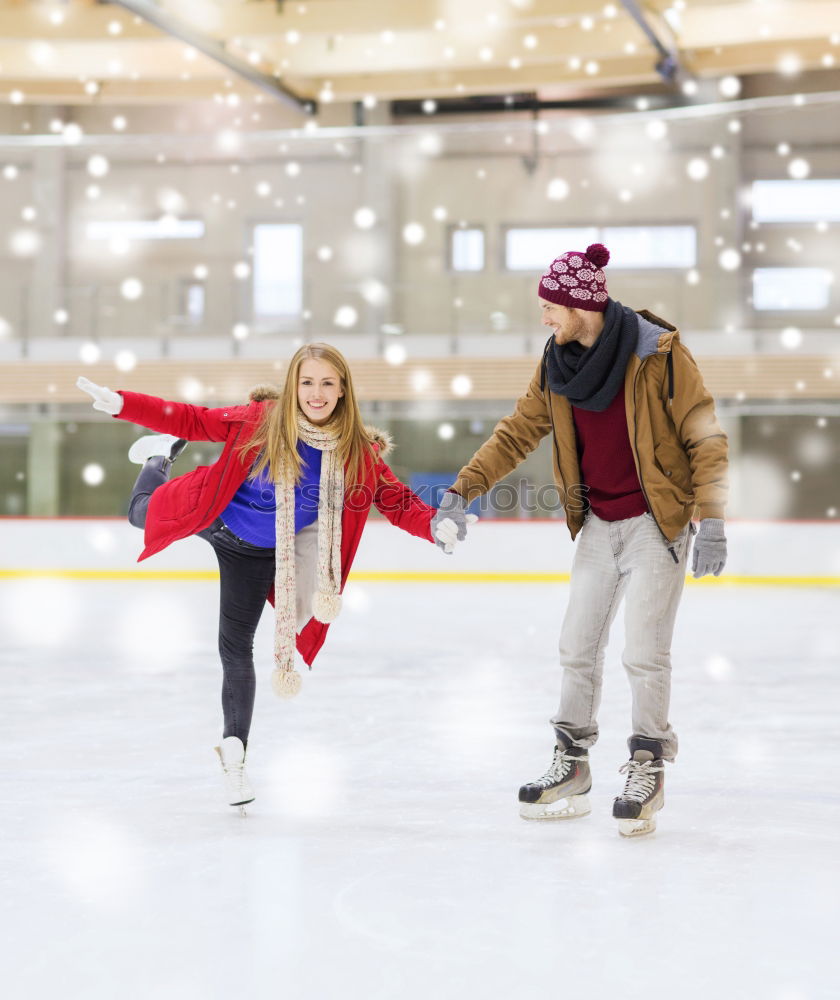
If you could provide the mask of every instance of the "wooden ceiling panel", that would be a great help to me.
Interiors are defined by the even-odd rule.
[[[335,101],[354,101],[369,93],[383,100],[495,95],[551,88],[553,96],[620,88],[630,94],[657,84],[669,91],[654,67],[661,56],[649,34],[674,53],[684,69],[701,75],[778,73],[783,59],[799,59],[804,70],[840,64],[840,0],[695,0],[682,4],[659,0],[642,3],[648,34],[620,3],[595,0],[408,0],[387,4],[375,0],[161,0],[144,8],[176,20],[207,40],[209,50],[223,51],[234,66],[225,66],[119,5],[73,0],[61,4],[0,0],[0,97],[20,89],[28,103],[85,101],[80,82],[93,79],[103,84],[94,97],[99,104],[141,100],[145,85],[146,103],[213,98],[220,84],[246,65],[283,80],[303,97],[316,99],[328,82]]]

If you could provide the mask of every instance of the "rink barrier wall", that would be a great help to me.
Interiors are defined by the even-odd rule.
[[[360,572],[352,571],[348,582],[371,583],[399,583],[498,584],[503,583],[552,584],[569,583],[571,573],[482,573]],[[139,571],[77,570],[0,570],[0,579],[65,579],[81,581],[129,581],[136,582],[163,581],[208,582],[219,579],[216,571]],[[685,584],[695,586],[724,586],[736,584],[756,586],[811,587],[840,587],[840,576],[768,576],[724,574],[721,578],[706,577],[698,580],[687,574]]]
[[[563,521],[483,521],[470,529],[470,538],[449,557],[434,546],[398,530],[383,520],[371,520],[365,530],[350,579],[362,583],[555,584],[568,582],[575,548]],[[211,581],[217,579],[215,557],[206,542],[193,537],[177,543],[143,563],[136,562],[143,543],[141,533],[119,518],[5,518],[0,518],[0,580],[60,578],[81,581]],[[687,579],[691,585],[840,586],[840,522],[776,522],[728,521],[729,560],[722,578]]]

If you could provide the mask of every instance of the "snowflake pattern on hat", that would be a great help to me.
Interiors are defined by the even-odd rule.
[[[539,294],[542,299],[564,306],[602,312],[606,307],[608,296],[603,268],[609,262],[610,252],[601,244],[590,244],[585,253],[570,251],[555,259],[540,281]]]

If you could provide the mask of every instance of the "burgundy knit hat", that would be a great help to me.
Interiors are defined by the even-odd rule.
[[[608,294],[603,269],[611,258],[608,249],[600,243],[589,245],[585,253],[570,250],[554,260],[549,270],[542,276],[539,286],[539,296],[543,299],[571,308],[602,312],[606,309]]]

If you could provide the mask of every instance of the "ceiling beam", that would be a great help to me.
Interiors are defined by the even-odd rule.
[[[678,83],[685,75],[685,71],[680,62],[678,47],[673,37],[673,33],[664,21],[657,26],[652,23],[651,16],[643,11],[637,0],[621,0],[624,8],[640,29],[658,56],[655,66],[657,72],[667,84]]]
[[[111,0],[115,4],[138,16],[167,34],[193,47],[270,96],[306,114],[314,114],[318,107],[314,102],[297,94],[282,83],[275,77],[263,72],[248,62],[231,55],[226,49],[224,44],[198,31],[186,22],[174,16],[148,0]]]

